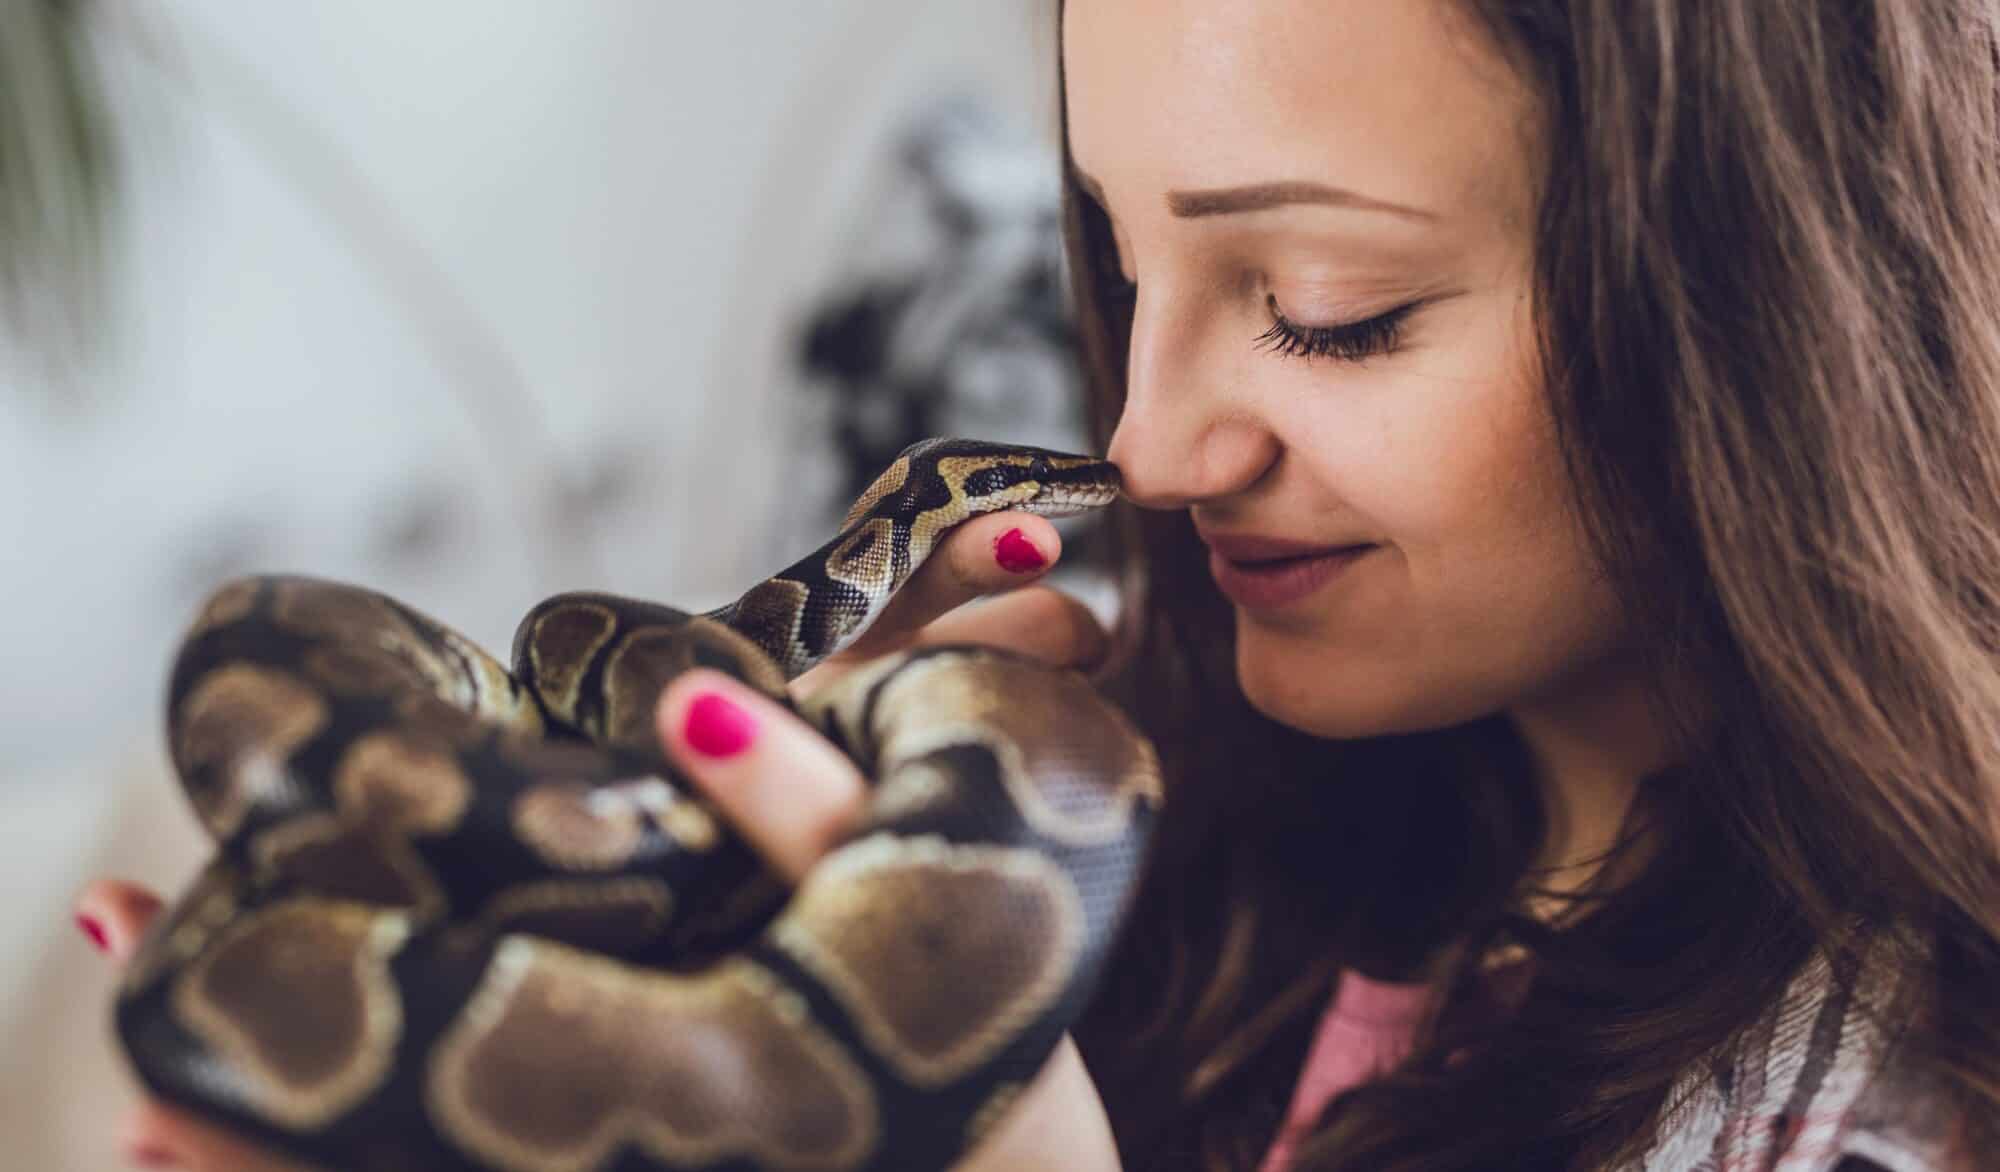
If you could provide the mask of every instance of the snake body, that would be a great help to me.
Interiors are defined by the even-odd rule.
[[[259,576],[227,582],[206,601],[178,652],[168,688],[168,748],[196,814],[218,845],[214,857],[143,939],[117,996],[117,1034],[150,1091],[317,1167],[372,1172],[942,1169],[975,1145],[1039,1068],[1087,999],[1131,892],[1161,792],[1153,749],[1081,676],[993,648],[925,647],[874,660],[791,706],[786,681],[853,641],[954,525],[997,508],[1061,515],[1103,505],[1117,493],[1116,471],[1100,460],[1028,448],[934,439],[908,448],[853,506],[832,542],[718,610],[699,615],[599,593],[562,594],[538,604],[518,627],[511,671],[462,636],[382,594],[311,577]],[[665,683],[694,664],[722,669],[789,706],[851,756],[873,784],[865,822],[790,891],[699,801],[658,751],[651,712]]]

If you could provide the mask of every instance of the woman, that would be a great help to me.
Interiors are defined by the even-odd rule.
[[[1055,1058],[1004,1130],[967,1167],[1393,1169],[1640,1167],[1968,1168],[2000,1148],[2000,674],[1994,670],[2000,542],[2000,123],[1995,6],[1973,1],[1070,0],[1062,19],[1068,237],[1095,388],[1096,427],[1128,483],[1126,603],[1100,676],[1156,737],[1168,768],[1169,810],[1132,926],[1090,1013]],[[796,876],[856,817],[862,781],[804,727],[719,677],[694,676],[662,697],[662,739],[745,834]],[[938,618],[1016,567],[1059,553],[1045,523],[1000,515],[966,528],[853,661],[908,640],[980,639],[1083,665],[1106,650],[1077,607],[1040,588]],[[191,1167],[247,1167],[224,1138],[149,1108],[141,1142]],[[144,893],[101,883],[83,905],[117,952],[148,913]]]

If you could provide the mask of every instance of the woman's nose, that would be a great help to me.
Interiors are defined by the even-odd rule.
[[[1254,485],[1275,458],[1276,442],[1268,431],[1250,420],[1219,418],[1202,427],[1179,429],[1159,425],[1150,417],[1136,416],[1129,399],[1108,449],[1108,459],[1120,469],[1123,495],[1141,508],[1180,509],[1199,501],[1225,497]]]
[[[1238,492],[1257,482],[1278,456],[1278,441],[1248,404],[1225,392],[1232,379],[1205,372],[1193,332],[1173,327],[1142,305],[1135,317],[1128,356],[1126,396],[1106,457],[1120,469],[1124,496],[1144,508],[1172,509]]]

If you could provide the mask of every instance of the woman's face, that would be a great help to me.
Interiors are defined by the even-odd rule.
[[[1439,727],[1573,694],[1614,658],[1621,624],[1608,586],[1592,570],[1570,505],[1536,364],[1530,314],[1538,113],[1534,98],[1455,4],[1432,0],[1068,0],[1062,34],[1074,164],[1110,214],[1123,275],[1136,283],[1126,402],[1109,451],[1139,505],[1188,509],[1205,538],[1255,535],[1323,546],[1375,545],[1322,585],[1284,603],[1237,601],[1237,670],[1247,699],[1276,720],[1326,737],[1346,738]],[[1409,307],[1392,329],[1343,329],[1309,356],[1273,328],[1279,314],[1299,331],[1363,323]],[[1283,184],[1246,210],[1216,191]],[[1286,200],[1317,189],[1324,202]]]

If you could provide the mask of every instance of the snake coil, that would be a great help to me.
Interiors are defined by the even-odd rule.
[[[690,1169],[814,1172],[945,1167],[975,1144],[1037,1071],[1087,999],[1134,886],[1161,790],[1154,750],[1081,676],[990,647],[928,647],[876,660],[792,705],[786,681],[853,641],[956,524],[999,508],[1057,516],[1102,506],[1117,494],[1116,471],[1101,460],[1021,447],[935,439],[909,447],[854,505],[832,542],[718,610],[700,616],[606,594],[566,593],[537,604],[517,629],[511,672],[461,635],[379,593],[317,579],[267,575],[228,582],[208,599],[179,650],[168,689],[168,748],[196,814],[218,845],[213,859],[145,937],[119,990],[115,1020],[122,1044],[151,1092],[314,1165],[371,1172],[631,1172]],[[675,674],[697,665],[722,669],[790,707],[851,756],[873,787],[863,826],[788,891],[668,766],[651,731],[655,700]]]

